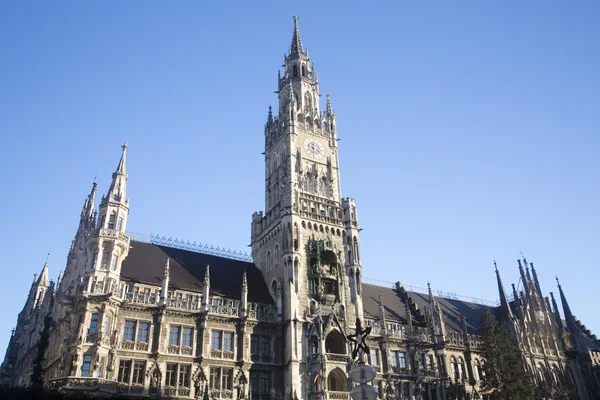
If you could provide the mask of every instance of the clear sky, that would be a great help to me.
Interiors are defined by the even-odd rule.
[[[97,173],[100,194],[107,190],[124,141],[129,141],[128,163],[130,207],[129,232],[152,233],[248,251],[251,214],[264,208],[263,129],[269,104],[276,105],[276,76],[292,38],[293,14],[299,14],[302,39],[318,72],[322,94],[330,93],[338,124],[343,195],[357,199],[365,276],[434,288],[492,300],[498,298],[492,260],[497,260],[506,288],[518,280],[517,260],[522,252],[537,268],[544,293],[556,291],[554,277],[558,273],[575,315],[600,334],[597,293],[600,243],[599,183],[600,117],[600,2],[596,1],[502,1],[386,2],[162,2],[142,1],[112,2],[0,2],[0,215],[5,227],[0,232],[1,301],[0,346],[2,353],[35,273],[39,273],[50,249],[51,278],[64,268],[68,249],[76,230],[83,202]]]

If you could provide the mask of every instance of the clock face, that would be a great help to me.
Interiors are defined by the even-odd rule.
[[[304,145],[309,155],[315,158],[320,158],[324,156],[324,149],[323,145],[316,139],[314,138],[310,138],[305,140]]]

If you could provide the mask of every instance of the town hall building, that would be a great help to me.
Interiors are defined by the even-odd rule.
[[[319,81],[302,42],[296,16],[291,44],[278,79],[278,107],[269,110],[264,130],[265,183],[265,209],[251,215],[251,259],[236,253],[215,252],[188,243],[151,238],[137,241],[127,233],[130,204],[127,195],[127,145],[123,145],[121,156],[106,194],[99,196],[95,182],[86,198],[64,272],[56,282],[50,281],[48,262],[34,279],[25,306],[19,314],[0,371],[0,384],[17,387],[39,384],[54,390],[187,399],[197,398],[271,400],[349,400],[350,347],[345,337],[354,331],[357,318],[371,328],[367,361],[378,373],[373,383],[382,399],[481,399],[481,383],[485,378],[485,361],[479,353],[481,315],[488,309],[507,324],[522,353],[525,367],[551,398],[600,399],[599,385],[600,341],[574,317],[560,284],[557,296],[544,296],[533,264],[523,258],[516,266],[523,288],[512,287],[507,294],[496,268],[500,305],[481,304],[437,295],[433,290],[413,291],[399,283],[384,287],[363,281],[364,271],[371,267],[362,264],[359,217],[356,199],[342,196],[336,116],[329,95],[321,109]],[[561,301],[564,315],[559,314],[557,302]]]

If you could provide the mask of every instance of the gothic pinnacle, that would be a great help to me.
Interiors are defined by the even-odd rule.
[[[290,55],[298,55],[303,53],[302,44],[299,30],[298,21],[298,16],[295,15],[293,16],[294,20],[294,31],[291,45],[290,50]]]

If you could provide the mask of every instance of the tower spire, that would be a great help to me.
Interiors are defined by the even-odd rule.
[[[554,296],[553,292],[550,292],[551,299],[553,308],[553,313],[557,324],[561,331],[564,329],[561,316],[558,307],[557,303]]]
[[[291,46],[290,49],[290,55],[296,55],[303,54],[303,50],[302,45],[299,29],[298,22],[299,17],[296,15],[293,16],[294,22],[294,29]]]
[[[556,277],[557,284],[559,292],[567,326],[570,332],[576,349],[582,351],[583,347],[581,343],[581,332],[579,326],[572,313],[559,281],[558,277]]]
[[[37,284],[43,286],[49,286],[48,276],[49,272],[49,254],[48,252],[47,257],[45,263],[43,267],[40,275],[38,279]]]
[[[497,281],[499,294],[500,298],[500,308],[503,313],[503,315],[509,319],[513,318],[512,312],[505,292],[503,286],[497,265],[495,260],[494,262],[495,272],[497,277]]]
[[[107,195],[105,199],[111,201],[115,201],[120,202],[125,200],[126,194],[126,182],[128,176],[126,172],[126,152],[128,148],[126,141],[122,147],[122,154],[118,165],[115,171],[112,176],[112,181]]]

